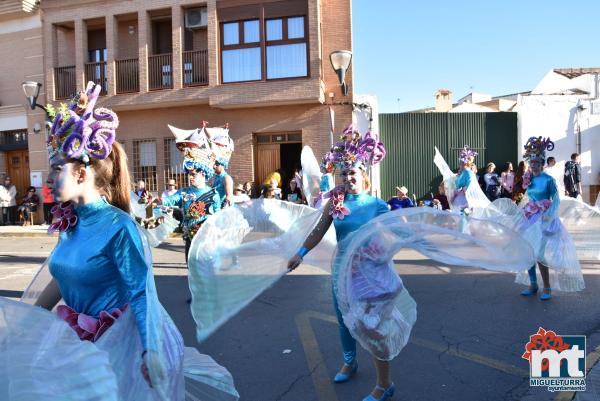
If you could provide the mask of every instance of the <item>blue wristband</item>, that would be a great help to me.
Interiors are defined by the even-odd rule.
[[[301,257],[302,258],[310,251],[305,247],[303,246],[298,250],[297,255]]]

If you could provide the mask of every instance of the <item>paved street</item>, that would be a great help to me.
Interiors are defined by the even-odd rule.
[[[552,301],[543,303],[536,298],[526,299],[519,296],[520,287],[514,284],[512,275],[436,265],[407,250],[396,255],[397,268],[418,305],[418,320],[409,344],[393,363],[393,374],[398,393],[394,400],[554,400],[561,395],[549,393],[545,389],[529,390],[528,365],[521,357],[524,345],[540,326],[564,334],[588,334],[587,353],[592,352],[600,343],[600,304],[596,301],[600,288],[600,265],[583,264],[587,290],[575,295],[556,294]],[[358,401],[369,392],[374,381],[374,370],[365,351],[359,351],[359,372],[349,384],[333,385],[331,379],[340,365],[340,349],[331,301],[330,277],[304,266],[277,283],[199,347],[229,369],[233,375],[242,401]],[[197,346],[193,324],[186,300],[188,293],[182,240],[173,238],[154,253],[156,280],[160,298],[183,334],[187,345]],[[54,245],[56,238],[0,238],[0,295],[17,298]]]

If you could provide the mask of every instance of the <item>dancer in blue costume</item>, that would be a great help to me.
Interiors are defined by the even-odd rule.
[[[185,243],[185,256],[187,264],[190,245],[194,236],[205,220],[219,209],[222,201],[217,190],[207,185],[207,179],[214,175],[215,154],[211,140],[207,133],[204,123],[202,129],[188,130],[182,130],[169,125],[172,132],[175,136],[178,149],[184,153],[183,170],[188,175],[190,186],[179,189],[174,195],[161,199],[164,207],[177,206],[183,210],[183,236]]]
[[[375,140],[368,132],[363,139],[351,126],[344,131],[345,141],[335,145],[329,153],[325,155],[323,163],[327,171],[331,171],[336,167],[340,168],[344,185],[334,189],[327,195],[332,200],[325,205],[322,217],[297,254],[289,261],[288,268],[292,270],[302,263],[303,257],[320,242],[332,223],[334,224],[339,245],[332,273],[334,307],[338,321],[344,364],[333,380],[338,383],[346,382],[356,373],[358,366],[356,358],[356,341],[345,324],[336,300],[337,288],[337,277],[340,268],[339,261],[344,254],[343,240],[374,218],[389,211],[388,204],[366,193],[369,188],[368,169],[371,165],[379,162],[386,154],[382,143]],[[389,361],[373,358],[377,373],[376,387],[363,401],[383,401],[392,397],[396,387],[391,380]]]
[[[572,238],[565,229],[560,220],[558,214],[560,203],[560,197],[555,179],[543,171],[546,158],[546,150],[554,150],[554,144],[549,138],[531,137],[526,144],[524,157],[529,163],[529,171],[524,175],[523,183],[528,200],[523,209],[529,225],[538,224],[541,232],[541,241],[536,247],[536,253],[538,257],[538,266],[544,287],[540,296],[540,300],[548,300],[552,299],[550,274],[549,267],[558,272],[555,282],[559,289],[569,291],[577,291],[583,289],[584,285]],[[537,282],[536,266],[534,265],[528,271],[530,283],[530,287],[520,293],[524,296],[529,296],[537,293],[539,288]]]
[[[48,231],[60,230],[60,240],[48,260],[24,293],[21,304],[0,297],[0,313],[10,317],[10,323],[0,324],[0,331],[3,341],[0,345],[0,400],[60,399],[65,400],[185,400],[187,395],[196,396],[212,389],[215,400],[238,398],[230,375],[208,357],[200,355],[195,349],[184,348],[181,335],[158,300],[152,270],[150,251],[144,236],[130,214],[130,184],[125,153],[114,137],[118,122],[115,112],[102,108],[93,109],[102,88],[90,81],[86,89],[56,113],[48,144],[51,169],[47,182],[56,200],[61,203],[52,210],[55,220]],[[65,303],[56,307],[57,315],[25,304],[30,303],[52,310],[62,297]],[[200,387],[185,389],[183,373]]]
[[[215,173],[212,182],[212,186],[218,193],[222,202],[221,208],[229,206],[233,204],[233,194],[234,184],[233,179],[227,172],[231,156],[234,150],[234,144],[228,133],[229,132],[228,123],[222,128],[205,128],[208,135],[211,140],[212,148],[216,155],[216,160],[214,166]]]

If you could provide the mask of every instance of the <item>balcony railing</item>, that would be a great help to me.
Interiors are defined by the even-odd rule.
[[[85,64],[85,81],[87,82],[91,81],[102,87],[100,95],[106,95],[108,86],[107,75],[107,66],[105,61],[101,61],[99,62],[91,62]]]
[[[115,60],[116,72],[116,93],[120,94],[123,93],[139,92],[139,61],[137,57],[132,59]]]
[[[149,90],[172,89],[173,85],[172,58],[172,54],[168,53],[169,54],[152,55],[148,57],[148,80]]]
[[[208,57],[207,50],[201,50],[197,51],[184,51],[182,55],[183,86],[187,87],[191,86],[204,85],[208,85]]]
[[[65,66],[63,67],[58,67],[54,68],[55,92],[55,99],[66,99],[71,97],[76,91],[76,77],[75,66]]]

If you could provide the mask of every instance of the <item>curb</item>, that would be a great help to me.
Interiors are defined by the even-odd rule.
[[[14,232],[4,233],[0,232],[0,238],[39,238],[58,237],[58,233],[49,234],[42,232]],[[181,238],[182,234],[178,233],[174,233],[169,236],[169,238]]]

